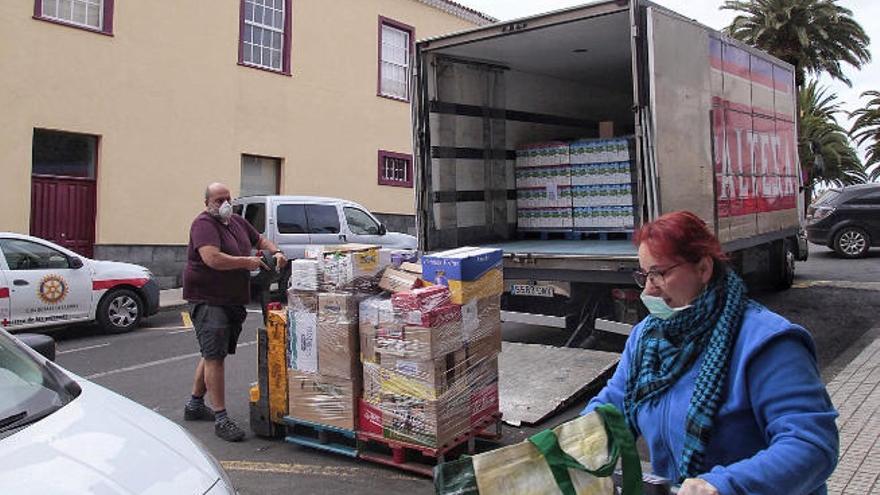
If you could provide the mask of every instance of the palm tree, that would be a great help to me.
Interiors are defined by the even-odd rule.
[[[866,182],[865,170],[846,130],[841,127],[837,121],[837,114],[846,114],[840,107],[835,94],[828,94],[827,88],[818,86],[817,81],[811,80],[799,93],[799,105],[801,110],[799,146],[799,155],[802,168],[811,171],[807,185],[807,193],[817,184],[841,186]]]
[[[868,169],[872,166],[880,164],[880,91],[872,90],[862,93],[861,98],[867,97],[870,98],[865,107],[852,112],[851,117],[856,118],[851,130],[853,139],[860,145],[870,142],[867,151],[867,161],[864,168]],[[880,179],[880,166],[875,166],[868,177],[873,181]]]
[[[823,72],[851,86],[851,82],[843,73],[841,61],[858,68],[872,59],[868,47],[871,39],[854,19],[851,11],[836,4],[836,0],[726,0],[721,8],[741,12],[725,30],[730,36],[761,49],[794,66],[796,83],[799,88],[803,87],[807,73],[817,75]]]

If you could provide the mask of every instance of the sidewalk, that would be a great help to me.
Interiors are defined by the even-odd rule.
[[[160,290],[160,310],[171,309],[184,306],[188,303],[182,298],[182,288],[176,288],[172,289]]]
[[[838,465],[828,482],[828,493],[833,495],[855,493],[880,493],[880,433],[880,367],[880,327],[869,331],[866,337],[873,340],[865,344],[863,349],[826,387],[840,415],[837,421],[840,437],[840,455]]]

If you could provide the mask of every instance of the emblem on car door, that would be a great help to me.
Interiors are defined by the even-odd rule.
[[[62,301],[66,296],[69,290],[67,282],[60,276],[52,274],[42,277],[38,291],[38,296],[45,304],[56,304]]]

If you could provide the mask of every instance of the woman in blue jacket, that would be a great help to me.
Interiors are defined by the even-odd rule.
[[[636,235],[641,268],[633,274],[643,290],[642,299],[651,314],[632,331],[616,371],[604,389],[585,408],[582,415],[607,402],[622,410],[632,430],[647,441],[654,473],[681,483],[680,495],[709,494],[826,494],[825,483],[837,464],[838,432],[835,423],[836,413],[818,371],[813,340],[805,330],[746,297],[743,280],[727,267],[720,243],[697,216],[688,212],[673,212],[643,226]]]

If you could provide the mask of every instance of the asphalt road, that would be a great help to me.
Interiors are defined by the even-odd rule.
[[[198,359],[198,349],[193,331],[185,327],[179,310],[163,312],[147,320],[145,325],[131,333],[112,336],[103,335],[93,327],[75,327],[53,331],[58,343],[58,363],[77,374],[109,388],[179,423],[194,433],[225,466],[241,494],[308,493],[345,494],[432,493],[431,482],[396,470],[296,446],[249,436],[244,443],[231,444],[214,437],[212,423],[183,422],[182,408],[191,388],[193,370]],[[823,376],[827,381],[858,352],[851,345],[869,329],[880,323],[876,310],[880,305],[880,251],[863,260],[840,260],[829,250],[812,246],[814,252],[808,262],[798,264],[795,287],[787,291],[756,293],[753,297],[793,321],[806,327],[815,338]],[[248,423],[248,388],[256,379],[256,327],[261,323],[259,313],[254,309],[246,323],[237,354],[227,360],[227,407],[231,417],[245,427]],[[557,343],[565,337],[557,331],[505,326],[505,340]],[[535,429],[550,427],[573,416],[581,406],[582,400],[535,428],[523,429],[506,428],[505,437],[510,441],[516,441]]]

